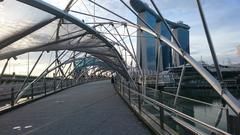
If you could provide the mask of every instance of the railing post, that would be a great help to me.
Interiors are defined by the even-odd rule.
[[[71,81],[72,80],[68,79],[68,87],[72,86],[71,85]]]
[[[14,88],[11,88],[11,107],[15,106],[14,105]]]
[[[119,86],[118,92],[121,94],[120,91],[121,93],[121,81],[120,79]]]
[[[131,96],[130,87],[130,83],[128,81],[128,91],[129,101],[131,104]]]
[[[63,84],[62,80],[61,78],[60,82],[60,86],[62,91],[63,86],[62,82]]]
[[[119,92],[121,95],[122,85],[122,79],[120,77],[120,85]]]
[[[65,82],[66,86],[65,86],[67,89],[68,85],[68,80],[67,77],[65,81],[66,83]]]
[[[56,77],[54,72],[53,77],[54,75],[53,86],[54,88],[53,89],[55,93],[56,87]]]
[[[34,96],[33,83],[31,85],[31,99],[35,98],[34,97]]]
[[[46,95],[47,94],[46,81],[46,77],[44,77],[44,94]]]
[[[125,85],[123,80],[122,82],[122,94],[124,97],[124,91],[125,93],[124,87]]]
[[[138,96],[138,101],[139,113],[141,113],[141,98],[139,94]]]
[[[230,128],[229,119],[229,111],[227,107],[226,109],[226,114],[227,128],[227,132],[230,133],[231,132]]]
[[[160,118],[159,116],[160,120],[160,128],[164,129],[164,110],[160,105],[159,108],[159,112]],[[160,89],[159,93],[160,91],[159,96],[159,100],[162,104],[162,92]]]
[[[140,94],[143,94],[140,92],[141,90],[140,91],[141,87],[139,83],[138,85],[138,89],[139,93],[138,97],[138,101],[139,113],[141,113],[141,98]]]
[[[64,79],[64,88],[67,88],[67,79]]]

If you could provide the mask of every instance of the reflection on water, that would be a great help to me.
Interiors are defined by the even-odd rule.
[[[203,89],[182,89],[179,95],[206,102],[211,104],[212,105],[202,103],[198,103],[193,101],[185,100],[187,99],[179,98],[177,99],[177,103],[175,106],[173,105],[175,96],[164,94],[163,94],[159,97],[162,97],[158,100],[186,114],[213,126],[215,126],[216,120],[217,122],[217,117],[220,111],[222,106],[222,102],[220,98],[215,92],[214,90],[208,89],[209,90]],[[181,127],[176,125],[176,123],[171,119],[169,114],[165,111],[165,122],[173,128],[182,134],[191,134]],[[226,109],[223,109],[223,113],[219,124],[217,127],[225,131],[227,131],[227,124]],[[210,131],[203,128],[200,125],[189,122],[190,124],[195,126],[196,127],[209,134],[210,134]],[[229,114],[231,115],[235,115],[233,111],[228,107],[229,109]],[[177,90],[171,90],[171,93],[175,94],[177,92],[173,92]],[[238,94],[233,95],[238,98],[240,97]],[[233,90],[231,91],[235,91],[237,90]]]

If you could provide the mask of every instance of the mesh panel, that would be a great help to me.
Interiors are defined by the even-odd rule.
[[[118,56],[117,50],[108,42],[96,32],[87,25],[70,16],[66,18],[79,25],[78,26],[66,20],[62,19],[58,19],[24,37],[0,50],[0,60],[16,56],[27,52],[40,51],[45,51],[66,50],[86,52],[98,58],[104,62],[110,67],[115,70],[127,77],[126,69],[124,67],[125,65],[121,62],[122,60]],[[18,2],[13,0],[9,0],[1,3],[1,9],[3,16],[3,20],[6,20],[10,22],[0,22],[4,24],[0,26],[0,34],[1,32],[0,39],[5,39],[14,35],[27,29],[31,28],[40,22],[44,20],[53,18],[54,16],[49,14],[45,12]],[[39,3],[40,5],[36,4],[39,2],[35,1],[30,2],[26,1],[24,2],[28,4],[33,4],[35,7],[42,8],[41,6],[48,8],[49,9],[45,11],[49,11],[53,14],[60,15],[64,13],[57,9],[64,9],[68,1],[64,1],[62,6],[55,8],[47,4],[53,5],[58,0],[54,0],[47,3]],[[16,4],[16,8],[10,8],[10,10],[5,10],[11,6]]]
[[[0,22],[0,44],[3,39],[4,39],[24,30],[25,29],[30,28],[39,22],[40,22],[47,19],[53,18],[54,16],[45,12],[27,5],[22,3],[15,0],[4,0],[4,1],[0,3],[0,17],[1,15]]]

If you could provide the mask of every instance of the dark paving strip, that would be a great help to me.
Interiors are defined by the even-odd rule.
[[[109,81],[97,81],[99,82],[90,83],[74,87],[62,92],[42,99],[38,101],[32,103],[13,111],[6,114],[0,116],[0,135],[114,135],[150,135],[151,133],[145,126],[134,114],[117,94],[113,89],[113,88]]]

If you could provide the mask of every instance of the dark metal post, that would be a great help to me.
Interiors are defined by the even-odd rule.
[[[122,81],[122,93],[124,97],[125,88],[124,87],[124,84],[125,86],[124,81]]]
[[[159,98],[160,103],[162,101],[162,97],[161,94],[162,96],[162,92],[160,89],[158,92],[158,87],[159,75],[160,69],[159,65],[160,67],[159,61],[160,63],[160,52],[161,54],[160,50],[161,52],[160,47],[160,43],[161,42],[157,41],[157,50],[158,48],[157,53],[158,58],[157,56],[158,60],[157,61],[157,68],[156,66],[157,70],[156,78],[155,87],[155,91],[157,95],[157,93],[160,95],[158,96]],[[160,128],[163,129],[164,129],[164,110],[163,108],[159,106],[159,112],[160,118],[159,116],[160,120]],[[154,98],[155,96],[157,100],[157,97],[154,93]]]
[[[68,84],[67,82],[68,86],[68,88],[71,84],[70,80],[71,81],[72,80],[67,79]]]
[[[230,133],[230,129],[229,118],[229,111],[227,107],[226,110],[226,115],[227,127],[227,132]]]
[[[54,72],[53,75],[53,89],[55,93],[56,87],[56,77]]]
[[[142,96],[138,95],[138,101],[139,113],[141,113],[141,97]],[[138,88],[140,92],[141,87],[138,83]],[[141,94],[143,93],[138,93]]]
[[[121,94],[122,86],[122,81],[120,77],[120,87],[119,91]]]
[[[129,101],[131,104],[131,97],[130,86],[130,82],[128,82],[128,91]]]
[[[67,79],[66,79],[66,86],[67,88],[69,84],[69,80]]]
[[[47,92],[46,81],[46,75],[44,78],[44,93],[46,96]]]
[[[64,88],[68,87],[67,86],[67,79],[63,79],[64,83]]]
[[[61,91],[63,87],[63,83],[61,78],[60,83]]]
[[[159,105],[159,109],[160,121],[160,126],[163,130],[164,128],[164,108],[160,106]],[[162,102],[162,90],[160,90],[159,93],[159,101]]]
[[[11,107],[15,106],[14,105],[14,88],[11,88]]]
[[[34,97],[34,94],[33,83],[31,85],[31,99],[35,98]]]

